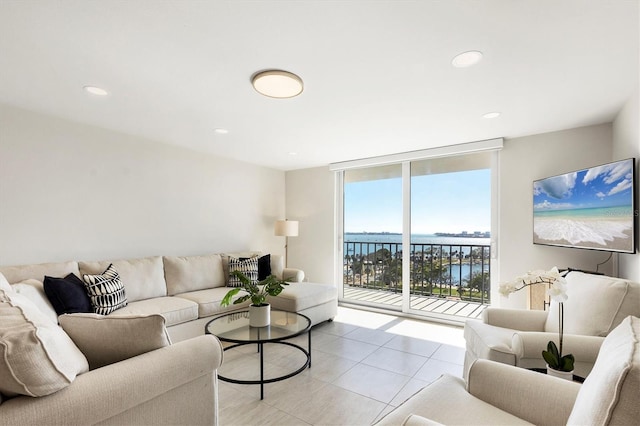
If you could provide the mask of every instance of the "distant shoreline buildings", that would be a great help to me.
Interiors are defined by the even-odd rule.
[[[434,235],[442,237],[452,237],[475,238],[490,238],[490,232],[486,232],[476,231],[472,233],[468,233],[467,231],[463,231],[460,233],[435,233]]]

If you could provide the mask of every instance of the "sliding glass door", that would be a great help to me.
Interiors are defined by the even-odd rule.
[[[382,166],[354,168],[342,171],[339,190],[341,210],[341,228],[340,267],[342,278],[342,301],[456,321],[478,316],[490,301],[492,198],[492,166],[495,152],[484,152],[431,159],[400,162]]]
[[[403,212],[402,203],[402,164],[396,164],[387,166],[350,170],[344,172],[344,207],[343,294],[346,301],[379,305],[398,310],[402,308],[402,265],[401,261],[402,243]]]
[[[435,316],[450,315],[461,317],[475,317],[489,301],[490,288],[491,186],[491,153],[477,154],[411,162],[411,195],[410,202],[411,220],[410,245],[409,311]]]

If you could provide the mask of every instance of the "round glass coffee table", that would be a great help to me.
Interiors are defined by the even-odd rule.
[[[205,327],[205,333],[214,335],[222,342],[234,343],[224,348],[225,351],[239,346],[255,344],[260,355],[260,380],[240,380],[218,375],[219,379],[229,383],[244,384],[260,384],[260,400],[264,398],[264,384],[276,382],[292,377],[311,367],[311,322],[309,318],[301,314],[275,310],[271,310],[270,317],[270,325],[265,327],[249,327],[249,315],[248,311],[235,312],[215,318],[207,323]],[[289,346],[301,351],[306,356],[306,362],[299,368],[291,373],[273,378],[264,379],[264,344],[279,344]],[[307,349],[293,343],[284,341],[305,333],[308,335],[308,345]]]

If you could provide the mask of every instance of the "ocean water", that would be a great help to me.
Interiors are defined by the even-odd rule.
[[[543,218],[559,218],[574,219],[613,220],[629,218],[629,219],[633,219],[633,209],[631,205],[623,206],[596,208],[575,209],[561,210],[540,210],[534,211],[534,217]]]

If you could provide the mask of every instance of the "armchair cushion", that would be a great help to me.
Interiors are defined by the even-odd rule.
[[[515,356],[511,348],[513,335],[518,331],[508,328],[498,327],[475,320],[468,320],[465,324],[464,333],[464,337],[466,341],[467,353],[471,350],[474,356],[474,360],[478,358],[482,359],[486,359],[512,365],[516,364]]]
[[[567,284],[567,301],[563,303],[564,309],[564,332],[570,334],[597,336],[605,336],[623,320],[627,315],[638,315],[639,304],[634,307],[629,304],[624,304],[625,309],[620,312],[628,292],[629,283],[621,279],[605,276],[601,276],[573,271],[566,276]],[[552,302],[546,322],[544,331],[551,332],[559,332],[559,306],[557,302]]]
[[[544,331],[548,313],[549,312],[537,310],[507,309],[508,308],[496,308],[488,307],[483,311],[482,318],[483,322],[494,326],[513,329],[523,331]]]
[[[116,317],[80,313],[63,315],[59,319],[61,326],[87,358],[91,370],[126,359],[170,345],[170,340],[165,327],[165,319],[160,315]]]
[[[597,360],[591,373],[585,381],[577,396],[572,414],[568,420],[568,425],[601,424],[636,424],[640,416],[640,404],[638,404],[638,394],[640,387],[640,318],[629,316],[615,329],[608,336],[603,343]]]
[[[402,426],[442,426],[442,424],[423,417],[415,414],[410,414],[405,420],[402,424]]]
[[[419,391],[383,418],[377,425],[400,425],[411,413],[428,419],[433,422],[444,424],[463,425],[529,425],[532,424],[500,409],[494,407],[468,393],[465,388],[465,382],[460,378],[445,374]]]

